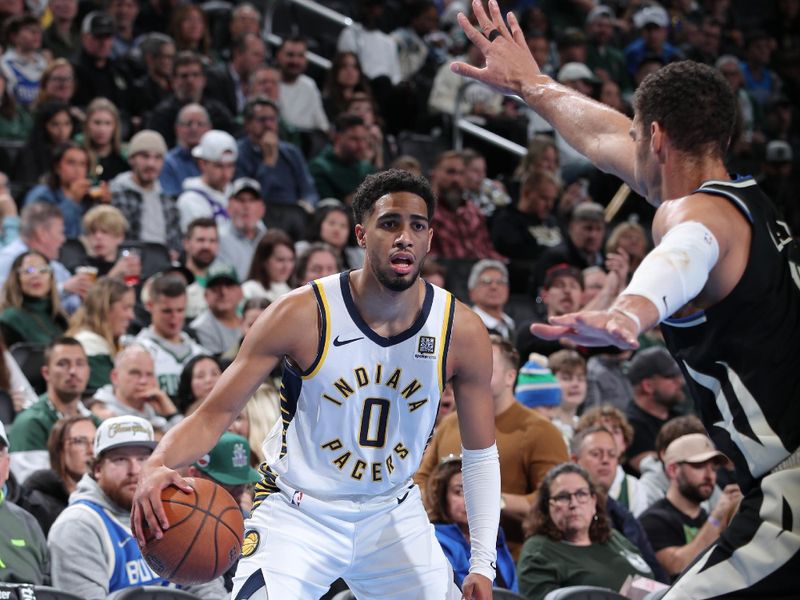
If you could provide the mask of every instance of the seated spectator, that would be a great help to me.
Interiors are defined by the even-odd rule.
[[[237,39],[241,36],[247,34],[259,34],[262,29],[262,15],[259,9],[250,2],[241,2],[234,7],[231,12],[227,30],[227,36],[223,35],[217,35],[215,40],[224,42],[221,44],[217,43],[217,52],[220,58],[225,59],[229,58],[231,53],[229,48],[224,47],[233,40]],[[259,61],[263,64],[265,60]]]
[[[667,11],[659,5],[644,7],[634,14],[633,19],[634,25],[639,31],[640,36],[628,45],[624,51],[627,70],[630,75],[634,75],[646,56],[657,56],[665,64],[683,58],[680,50],[668,42],[670,20]]]
[[[232,362],[236,357],[246,334],[260,314],[270,305],[270,301],[265,298],[258,297],[245,300],[242,306],[241,312],[242,314],[240,326],[241,334],[238,342],[221,355],[221,361]]]
[[[470,273],[467,286],[469,290],[469,295],[473,310],[491,333],[495,333],[507,340],[512,340],[516,327],[513,319],[503,311],[509,297],[509,280],[508,271],[504,264],[498,261],[489,259],[484,259],[477,262],[473,267]]]
[[[13,169],[16,181],[28,184],[36,184],[52,167],[54,154],[57,149],[70,140],[73,134],[73,124],[69,105],[56,101],[49,101],[37,106],[33,118],[33,125],[25,144],[16,157]]]
[[[629,262],[628,272],[632,274],[637,268],[650,249],[650,243],[645,230],[640,224],[633,222],[624,222],[614,227],[608,237],[605,247],[605,252],[606,256],[617,253],[621,250],[627,254]]]
[[[181,231],[186,232],[189,224],[195,219],[202,217],[212,217],[221,225],[229,220],[227,206],[231,183],[233,179],[238,152],[237,146],[233,137],[224,131],[210,130],[202,136],[199,144],[191,152],[197,161],[201,172],[200,176],[187,179],[183,181],[183,191],[179,197],[177,203],[180,214]]]
[[[453,569],[456,584],[460,588],[470,569],[470,554],[469,531],[463,490],[462,461],[454,456],[442,460],[431,473],[426,487],[425,502],[429,518],[434,525],[437,539]],[[494,587],[518,591],[515,564],[505,540],[504,530],[500,526],[496,543],[497,561],[496,577],[493,583]]]
[[[78,415],[90,415],[81,402],[81,397],[85,390],[89,375],[88,360],[79,342],[72,338],[61,337],[51,342],[45,351],[42,374],[47,384],[46,391],[35,404],[18,415],[8,434],[13,446],[11,461],[15,477],[21,484],[33,471],[49,467],[49,458],[47,450],[47,440],[53,426],[60,418]]]
[[[463,61],[470,65],[480,68],[485,65],[484,56],[478,48],[471,44],[467,48],[465,55],[454,57],[438,69],[434,78],[431,91],[428,100],[428,110],[433,114],[454,115],[457,109],[456,102],[464,82],[463,78],[453,72],[449,65],[456,61]],[[461,115],[472,115],[485,118],[497,116],[502,112],[503,95],[483,84],[477,83],[469,86],[461,95],[459,109]]]
[[[71,318],[68,334],[80,342],[87,356],[90,372],[87,388],[92,392],[111,382],[111,375],[115,358],[122,348],[121,339],[126,333],[134,315],[135,292],[120,279],[113,277],[101,277],[91,288],[85,301]]]
[[[317,208],[309,225],[306,241],[300,241],[295,246],[298,254],[302,253],[309,243],[320,242],[326,243],[338,253],[338,262],[343,265],[343,269],[355,269],[363,267],[364,255],[364,249],[351,243],[351,233],[353,229],[351,225],[351,219],[352,211],[336,200],[326,199]]]
[[[354,52],[358,57],[365,76],[371,80],[382,77],[388,78],[392,86],[398,84],[401,79],[401,75],[397,44],[393,38],[379,28],[384,9],[383,3],[370,0],[358,0],[357,7],[359,21],[341,31],[337,44],[337,52]]]
[[[384,121],[378,114],[376,103],[370,95],[362,92],[356,92],[350,99],[345,112],[360,117],[364,121],[368,134],[368,142],[362,158],[371,164],[377,169],[383,169],[390,158],[397,153],[397,141],[393,135],[384,133]]]
[[[171,585],[152,571],[142,556],[141,551],[130,532],[129,524],[133,495],[142,464],[150,455],[156,444],[152,426],[146,420],[133,416],[107,418],[98,429],[94,441],[94,458],[89,471],[81,478],[68,506],[52,526],[47,540],[52,558],[53,585],[59,589],[68,589],[72,593],[87,600],[105,600],[108,595],[123,589],[146,585],[166,586]],[[226,595],[221,577],[206,584],[188,587],[187,591],[207,600],[218,600]]]
[[[251,75],[248,83],[247,94],[248,101],[259,97],[263,97],[274,102],[276,106],[280,107],[280,93],[281,73],[276,67],[264,64],[257,67]],[[278,120],[278,130],[280,139],[300,147],[303,141],[300,132],[283,117],[279,115]]]
[[[181,249],[180,214],[175,202],[161,187],[159,179],[164,162],[166,145],[162,137],[155,131],[143,130],[132,136],[128,149],[128,161],[132,170],[120,174],[110,183],[111,202],[124,214],[130,226],[127,238],[138,241],[162,243],[176,256]]]
[[[33,124],[30,114],[27,110],[17,105],[17,104],[10,92],[6,75],[0,71],[0,139],[11,141],[24,141],[29,137]]]
[[[307,41],[300,36],[295,35],[284,37],[275,54],[275,63],[281,73],[281,77],[279,97],[279,108],[284,119],[292,126],[302,131],[308,131],[315,130],[327,132],[330,127],[329,120],[324,111],[320,92],[314,80],[305,74],[307,67]],[[318,190],[323,198],[330,195]]]
[[[240,280],[245,279],[256,249],[267,229],[262,220],[265,213],[265,205],[261,191],[261,187],[257,181],[245,177],[235,180],[232,185],[228,202],[229,221],[221,225],[218,230],[219,238],[219,247],[218,256],[221,261],[229,265],[235,265],[236,271]]]
[[[210,268],[227,267],[228,265],[218,259],[219,241],[217,223],[210,217],[201,217],[194,220],[189,224],[186,235],[183,241],[184,255],[184,265],[195,280],[187,286],[186,318],[193,319],[208,307],[204,297],[206,278]]]
[[[193,52],[207,59],[210,58],[210,35],[205,14],[198,5],[181,5],[176,7],[169,22],[169,34],[175,41],[177,52]]]
[[[153,318],[150,326],[140,331],[136,338],[151,354],[154,360],[159,387],[169,395],[174,397],[178,390],[178,384],[183,368],[193,356],[207,352],[184,331],[186,302],[186,288],[184,280],[179,275],[165,274],[156,277],[150,288],[150,296],[145,306]]]
[[[621,410],[625,410],[634,399],[634,391],[626,374],[625,368],[632,352],[619,349],[615,347],[608,347],[590,356],[587,362],[587,395],[585,403],[586,408],[604,404],[610,404]]]
[[[111,0],[107,5],[106,10],[112,18],[114,25],[114,33],[111,56],[112,59],[122,59],[129,58],[135,47],[135,37],[134,24],[139,12],[139,5],[137,1],[133,0]]]
[[[605,509],[605,499],[583,469],[573,463],[564,463],[550,470],[540,486],[537,500],[531,511],[528,529],[529,535],[517,564],[520,593],[530,600],[540,599],[553,590],[563,587],[578,585],[590,585],[619,590],[628,576],[653,577],[652,571],[633,545],[609,524]]]
[[[52,16],[52,21],[42,34],[42,46],[47,50],[57,59],[70,59],[77,51],[80,44],[80,38],[79,25],[76,19],[78,12],[78,0],[50,0],[47,5]]]
[[[446,276],[447,272],[445,267],[433,259],[426,259],[420,272],[420,276],[426,281],[441,288],[446,289]]]
[[[294,287],[299,287],[317,279],[340,272],[343,269],[336,251],[328,245],[322,242],[315,242],[298,255],[293,278],[294,282]]]
[[[104,98],[96,98],[89,103],[86,109],[86,117],[83,130],[83,143],[88,153],[90,161],[90,177],[94,182],[111,181],[119,174],[128,170],[128,163],[121,153],[121,126],[120,117],[116,107],[108,100]]]
[[[292,289],[288,283],[292,276],[295,266],[295,249],[290,237],[281,230],[276,229],[267,231],[256,246],[246,279],[242,286],[243,297],[247,299],[262,298],[272,302]]]
[[[511,205],[511,200],[502,183],[487,177],[485,156],[472,149],[467,149],[463,152],[465,167],[465,188],[469,200],[476,205],[487,218],[492,217],[497,209]]]
[[[66,315],[63,313],[52,268],[43,254],[33,249],[19,255],[11,265],[11,271],[3,286],[0,304],[0,331],[6,344],[10,347],[19,342],[45,344],[62,335],[67,328]]]
[[[243,113],[245,135],[238,140],[238,154],[236,170],[236,177],[247,177],[257,180],[261,186],[262,196],[266,202],[281,204],[300,204],[308,208],[316,204],[319,199],[309,168],[299,148],[281,139],[278,107],[273,101],[257,95],[247,101]]]
[[[667,448],[664,454],[664,464],[670,484],[665,498],[656,502],[640,516],[640,520],[664,569],[674,579],[708,547],[714,543],[726,528],[737,509],[742,496],[738,485],[732,484],[727,486],[713,511],[709,514],[700,506],[702,501],[710,497],[716,485],[716,469],[728,459],[716,449],[708,436],[703,434],[689,434],[674,440]]]
[[[82,267],[94,267],[98,276],[118,277],[125,280],[130,277],[139,277],[141,272],[141,258],[136,254],[121,252],[120,248],[128,228],[128,222],[119,210],[113,206],[101,205],[91,209],[84,215],[82,223],[85,234],[81,240],[86,249],[85,257],[75,257],[67,267],[80,272]]]
[[[516,383],[515,394],[517,401],[523,405],[534,410],[542,417],[552,422],[554,418],[558,413],[561,400],[560,384],[546,364],[546,358],[532,353],[519,370]]]
[[[158,431],[163,433],[183,418],[168,395],[158,387],[153,359],[148,350],[134,342],[121,350],[114,356],[114,364],[110,376],[110,382],[97,390],[93,397],[104,403],[110,416],[131,415],[145,419]]]
[[[531,137],[528,143],[527,153],[523,157],[514,173],[515,180],[524,181],[526,174],[536,171],[542,171],[549,172],[555,176],[560,183],[559,175],[560,171],[559,156],[554,139],[551,136],[539,134]]]
[[[229,46],[230,50],[230,60],[222,60],[210,68],[208,72],[210,93],[224,104],[232,115],[241,114],[245,107],[246,99],[245,87],[252,73],[257,66],[265,62],[266,54],[266,45],[258,33],[248,33],[240,34],[232,40]]]
[[[322,92],[322,101],[328,118],[333,119],[347,110],[349,102],[356,92],[371,94],[368,80],[363,74],[356,52],[336,52],[331,62],[331,68],[327,73],[325,82]]]
[[[329,145],[309,163],[309,169],[314,181],[317,192],[321,198],[335,198],[349,205],[351,201],[352,194],[365,177],[374,171],[374,166],[361,158],[365,155],[368,142],[368,131],[362,118],[346,113],[337,117],[334,124],[331,144]]]
[[[775,97],[781,92],[783,84],[777,73],[770,68],[772,54],[774,47],[774,41],[764,30],[752,30],[745,38],[744,51],[744,59],[741,64],[742,73],[744,78],[744,86],[749,93],[762,108],[766,108],[770,100]]]
[[[596,5],[587,15],[585,26],[588,39],[586,62],[587,66],[602,79],[613,81],[626,91],[630,89],[631,84],[629,75],[626,68],[624,55],[622,51],[615,43],[615,25],[616,17],[613,10],[609,7],[604,5]]]
[[[174,127],[176,139],[176,144],[166,155],[159,180],[165,194],[172,197],[177,197],[183,189],[183,181],[188,178],[201,176],[200,170],[195,159],[192,154],[192,150],[196,147],[203,135],[211,129],[211,122],[207,111],[202,105],[195,103],[189,103],[181,108],[177,116]]]
[[[439,13],[437,5],[429,0],[420,0],[408,4],[407,11],[408,22],[406,26],[395,29],[391,34],[398,47],[398,56],[402,81],[411,81],[423,84],[428,81],[428,87],[438,67],[448,58],[450,41],[445,33],[439,30]]]
[[[33,105],[38,95],[40,80],[48,62],[42,50],[42,34],[40,22],[34,15],[26,14],[9,18],[4,24],[7,43],[7,48],[0,58],[0,68],[7,79],[7,85],[14,99],[20,106],[27,108]]]
[[[215,268],[210,268],[207,275],[205,286],[205,299],[208,308],[199,314],[190,324],[191,329],[202,346],[214,355],[221,355],[238,343],[240,336],[241,319],[237,312],[238,306],[242,298],[241,286],[236,272],[232,267],[222,266]]]
[[[39,94],[35,103],[36,110],[45,104],[54,102],[66,105],[73,119],[82,119],[86,117],[83,111],[71,105],[71,101],[75,91],[75,85],[74,70],[71,63],[65,58],[56,58],[50,62],[43,73],[40,83]],[[72,3],[75,0],[64,0]],[[55,0],[58,2],[63,0]]]
[[[135,122],[140,126],[147,111],[156,106],[171,94],[171,79],[176,53],[175,44],[170,37],[158,32],[151,32],[143,36],[139,46],[145,72],[140,78],[134,81],[131,109]]]
[[[36,519],[26,510],[10,501],[3,492],[0,496],[0,528],[2,532],[0,539],[0,553],[2,557],[0,564],[0,581],[11,583],[24,583],[38,585],[50,584],[50,560],[45,537]],[[10,442],[4,428],[0,423],[0,489],[4,489],[9,477],[9,456]]]
[[[222,373],[221,365],[218,359],[204,353],[195,356],[187,362],[180,375],[176,400],[177,409],[185,416],[191,415],[211,391]]]
[[[578,423],[578,412],[582,407],[586,398],[587,385],[586,380],[586,361],[575,350],[564,349],[549,355],[548,366],[558,381],[561,391],[561,401],[558,412],[552,420],[569,441]]]
[[[57,517],[68,505],[69,495],[75,491],[78,482],[87,471],[89,462],[93,454],[93,442],[97,427],[91,417],[82,414],[60,419],[53,426],[48,437],[47,446],[50,462],[49,467],[32,473],[25,481],[20,498],[20,505],[35,517],[46,536]]]

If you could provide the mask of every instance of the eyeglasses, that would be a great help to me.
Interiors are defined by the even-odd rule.
[[[488,286],[493,284],[502,285],[506,285],[509,283],[508,278],[502,277],[496,278],[486,277],[482,277],[478,279],[478,283],[482,285]]]
[[[20,267],[17,272],[20,274],[34,275],[32,274],[47,274],[51,273],[52,269],[48,264],[43,266],[35,267]]]
[[[178,121],[178,125],[188,127],[194,126],[197,127],[201,127],[208,126],[210,122],[203,120],[191,120],[187,121]]]
[[[591,494],[588,489],[580,489],[573,493],[564,492],[552,497],[549,501],[553,504],[562,507],[568,507],[573,496],[578,504],[584,504],[588,502],[591,496]]]
[[[82,446],[86,448],[91,448],[93,442],[88,438],[84,436],[79,436],[75,437],[70,437],[65,440],[66,444],[71,445],[78,445]]]

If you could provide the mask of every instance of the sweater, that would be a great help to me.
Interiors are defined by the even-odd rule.
[[[21,307],[8,307],[0,313],[0,326],[6,346],[10,347],[19,342],[28,342],[46,345],[56,338],[62,335],[66,329],[67,323],[64,316],[52,317],[50,298],[43,299],[28,297],[24,297]]]
[[[12,583],[28,583],[38,585],[45,585],[49,583],[50,562],[44,535],[35,518],[25,510],[7,500],[2,492],[0,492],[0,581]]]

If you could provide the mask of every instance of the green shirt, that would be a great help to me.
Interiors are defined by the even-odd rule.
[[[353,193],[365,178],[374,171],[374,167],[366,161],[344,162],[335,154],[332,147],[328,146],[309,163],[309,169],[314,180],[320,199],[331,197],[344,201],[346,197]]]
[[[11,453],[47,449],[47,441],[50,431],[55,423],[63,416],[54,406],[45,393],[32,406],[17,415],[8,433],[9,441],[9,448]],[[101,421],[95,416],[90,413],[79,403],[79,412],[89,415],[98,427]]]
[[[41,585],[49,583],[49,555],[44,534],[35,518],[28,512],[12,503],[6,501],[1,491],[0,494],[0,581]]]
[[[63,335],[67,326],[66,318],[60,315],[54,318],[51,311],[51,304],[49,299],[41,299],[25,298],[21,307],[8,307],[0,313],[0,329],[3,333],[7,347],[9,347],[18,342],[26,342],[42,344],[48,344],[57,337]]]

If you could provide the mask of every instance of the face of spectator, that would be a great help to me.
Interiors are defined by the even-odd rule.
[[[339,249],[343,249],[347,244],[350,232],[350,227],[348,217],[342,212],[338,210],[330,210],[327,214],[320,225],[320,235],[321,241],[325,242]]]
[[[250,426],[248,417],[246,412],[243,409],[227,429],[226,430],[246,438],[249,438],[249,434]]]
[[[619,457],[619,452],[612,436],[606,432],[599,431],[588,435],[584,439],[579,453],[575,459],[577,463],[586,470],[596,485],[605,490],[609,489],[615,478]]]
[[[455,398],[452,385],[447,385],[442,392],[439,406],[436,419],[436,425],[448,414],[449,414],[455,410]]]
[[[683,387],[684,381],[682,376],[678,375],[674,377],[664,377],[656,375],[652,378],[653,392],[653,400],[662,405],[667,407],[671,407],[682,403],[684,399]]]
[[[199,142],[202,136],[211,129],[211,124],[207,116],[204,111],[200,110],[189,109],[183,112],[180,117],[176,122],[176,137],[180,145],[190,149],[194,148]]]
[[[19,16],[23,14],[25,10],[25,5],[23,0],[2,0],[0,3],[0,13],[1,13],[9,17],[14,16]]]
[[[57,67],[52,71],[44,87],[44,91],[47,97],[69,104],[75,90],[74,75],[71,67],[66,65]],[[70,119],[70,135],[72,126]]]
[[[580,308],[580,302],[582,294],[582,290],[578,281],[572,277],[568,276],[557,277],[548,290],[542,290],[541,296],[548,309],[548,316],[558,316],[574,312]]]
[[[355,162],[361,159],[368,151],[369,139],[367,127],[363,125],[356,125],[334,135],[333,147],[335,152],[340,159],[346,162]]]
[[[266,105],[257,105],[253,107],[253,116],[245,122],[245,129],[250,139],[255,143],[259,143],[265,133],[269,131],[278,134],[278,113],[272,106]]]
[[[68,21],[73,19],[76,17],[78,10],[78,4],[77,0],[51,0],[48,5],[56,21]]]
[[[216,361],[206,358],[198,361],[194,366],[191,381],[191,391],[194,398],[201,401],[207,397],[221,375],[221,371]]]
[[[681,495],[693,502],[699,504],[708,499],[712,495],[716,481],[716,463],[714,459],[700,463],[679,463],[668,466],[668,472],[672,473]]]
[[[584,288],[582,296],[582,305],[586,305],[589,301],[593,300],[602,289],[606,281],[607,275],[605,272],[600,269],[593,268],[584,272]]]
[[[574,245],[580,250],[588,254],[597,252],[601,249],[605,232],[605,227],[602,221],[596,220],[572,220],[569,225],[569,235]]]
[[[609,80],[602,83],[600,93],[600,101],[604,104],[613,108],[618,111],[622,112],[623,108],[622,98],[619,86],[616,82]]]
[[[702,25],[701,45],[704,51],[713,56],[716,56],[719,52],[722,34],[721,29],[716,23],[707,22]]]
[[[277,65],[281,72],[283,81],[289,83],[294,82],[301,74],[305,73],[307,67],[306,50],[306,44],[301,42],[286,42],[276,55],[276,59]]]
[[[235,39],[241,35],[249,33],[255,34],[259,33],[261,17],[257,10],[248,6],[242,6],[232,13],[229,30],[231,34],[231,39]]]
[[[36,228],[31,244],[35,245],[35,248],[41,252],[50,260],[55,260],[58,258],[60,249],[65,240],[64,231],[64,222],[62,218],[56,217],[49,220],[44,224]]]
[[[108,35],[96,36],[88,33],[84,33],[81,38],[85,52],[91,57],[100,60],[106,60],[110,57],[113,45],[113,35]]]
[[[483,270],[478,278],[475,286],[469,293],[471,301],[477,306],[485,310],[502,310],[508,300],[509,294],[509,286],[507,277],[498,269],[488,268]]]
[[[559,166],[559,157],[557,149],[553,146],[546,146],[543,151],[538,161],[537,166],[542,169],[553,173],[557,173]]]
[[[246,334],[252,326],[256,320],[262,313],[264,309],[256,308],[251,308],[244,311],[242,317],[242,323],[241,327],[243,334]]]
[[[176,49],[174,44],[170,42],[162,44],[160,48],[153,58],[154,60],[148,62],[149,67],[158,78],[170,78],[172,73],[176,53]]]
[[[468,191],[479,192],[481,185],[486,178],[486,160],[482,157],[476,157],[465,166],[465,186]]]
[[[135,294],[132,289],[124,294],[120,299],[110,305],[108,317],[114,337],[119,337],[123,335],[127,332],[128,327],[134,316]]]
[[[620,456],[623,455],[627,448],[627,444],[625,440],[624,432],[622,427],[618,421],[608,416],[600,418],[600,425],[609,431],[612,435],[614,439],[616,447]]]
[[[64,402],[69,402],[80,397],[86,388],[89,377],[89,367],[86,355],[82,347],[73,345],[56,345],[51,352],[49,361],[42,369],[42,374],[47,383],[48,395],[55,396]]]
[[[50,293],[52,282],[52,269],[48,263],[38,255],[32,254],[25,257],[22,261],[18,269],[18,274],[21,290],[24,295],[36,298],[46,298]]]
[[[197,10],[192,10],[186,13],[183,20],[181,21],[179,29],[180,33],[180,37],[192,47],[196,46],[203,40],[205,33],[205,22],[201,11],[198,7]]]
[[[45,124],[46,131],[52,147],[55,147],[69,140],[72,134],[72,121],[68,112],[62,111],[57,113],[49,120]]]
[[[133,350],[126,353],[120,365],[114,368],[111,375],[111,380],[114,385],[114,390],[116,397],[126,404],[137,404],[146,401],[147,397],[157,385],[152,356],[145,350]]]
[[[568,370],[564,369],[559,371],[555,374],[560,386],[562,404],[572,408],[577,408],[583,403],[586,397],[587,387],[586,372],[582,369]]]
[[[308,260],[303,278],[303,284],[307,283],[312,280],[321,278],[338,272],[336,257],[327,250],[320,250],[311,254]]]
[[[212,188],[219,191],[223,191],[232,180],[235,173],[236,164],[235,161],[228,161],[224,162],[218,161],[210,161],[199,159],[198,164],[204,180],[207,185]]]
[[[629,229],[621,233],[618,240],[618,246],[628,253],[632,261],[641,261],[647,253],[648,242],[643,233],[637,230]]]
[[[116,123],[114,117],[110,112],[103,110],[97,110],[90,115],[87,120],[88,136],[95,147],[104,147],[111,144],[116,127]]]
[[[259,68],[251,77],[249,82],[248,97],[263,96],[277,103],[280,95],[280,73],[277,69],[271,68]]]
[[[769,64],[772,50],[772,43],[768,38],[763,38],[752,41],[747,48],[745,52],[747,58],[747,62],[754,65],[765,66]]]
[[[41,48],[42,36],[41,26],[35,25],[26,25],[20,29],[11,41],[12,45],[16,47],[20,52],[25,53],[37,51]]]
[[[248,75],[258,66],[264,63],[266,58],[266,48],[263,41],[257,37],[248,37],[244,50],[234,58],[238,62],[240,74]]]
[[[613,39],[613,25],[611,19],[607,17],[599,17],[587,25],[587,32],[590,39],[600,46],[606,45]]]
[[[641,34],[645,47],[655,52],[660,52],[667,37],[667,29],[654,24],[648,24],[642,29]]]
[[[206,83],[206,78],[203,72],[203,67],[199,64],[186,64],[176,67],[172,81],[174,95],[180,102],[199,102],[202,96]]]
[[[521,212],[534,215],[541,220],[543,220],[550,216],[558,196],[558,187],[553,183],[542,179],[538,185],[531,185],[525,186],[521,200],[518,207]]]
[[[465,186],[465,168],[463,159],[456,157],[450,157],[442,160],[432,173],[432,183],[434,191],[438,198],[451,206],[457,206],[462,203]]]
[[[262,219],[265,213],[265,206],[263,200],[256,194],[249,190],[244,190],[229,199],[228,211],[233,225],[237,230],[250,232],[255,230],[258,222]]]
[[[235,315],[237,307],[242,298],[241,286],[232,282],[217,282],[219,283],[206,288],[205,297],[209,308],[214,315],[219,318],[227,318]]]
[[[115,233],[97,227],[86,233],[85,237],[88,244],[88,254],[93,257],[98,257],[108,261],[112,261],[116,259],[119,246],[124,239],[124,235]]]
[[[64,446],[62,452],[62,458],[66,472],[73,481],[78,481],[88,470],[88,461],[93,455],[93,441],[96,431],[94,423],[90,420],[83,420],[72,424],[64,440]]]
[[[538,37],[534,38],[527,39],[527,44],[532,54],[538,65],[545,65],[548,61],[550,51],[549,44],[546,38],[542,37]]]
[[[349,113],[361,117],[366,127],[371,127],[376,124],[373,107],[371,102],[367,100],[359,100],[350,104],[347,111]]]
[[[88,169],[88,158],[86,154],[82,149],[70,148],[65,152],[55,168],[57,174],[62,188],[66,189],[74,182],[87,177]]]
[[[94,475],[99,486],[112,502],[121,508],[129,511],[132,506],[132,502],[143,464],[153,451],[149,448],[141,446],[122,446],[124,447],[113,448],[104,453],[101,459],[94,468]]]
[[[353,54],[347,53],[342,57],[338,72],[337,73],[336,81],[342,88],[351,89],[357,85],[361,77],[361,72],[359,67],[357,58]]]
[[[132,27],[135,20],[139,12],[139,4],[134,0],[113,0],[109,5],[108,11],[118,29],[126,29]]]
[[[148,188],[157,180],[163,167],[164,161],[164,157],[160,152],[148,151],[142,151],[129,158],[129,163],[133,172],[134,179],[143,187]]]
[[[570,541],[587,534],[596,510],[596,497],[592,496],[590,492],[589,483],[580,475],[576,473],[563,473],[554,479],[550,488],[549,515],[556,527],[563,533],[566,540]]]
[[[202,269],[207,268],[213,261],[216,257],[218,252],[218,233],[216,227],[194,227],[190,235],[184,240],[184,249],[187,255],[195,265]]]
[[[467,525],[467,518],[465,504],[462,473],[456,472],[450,479],[447,484],[447,494],[446,499],[447,515],[453,523],[462,526]]]
[[[148,303],[151,314],[153,328],[158,335],[166,339],[170,340],[179,338],[184,325],[185,319],[186,295],[185,294],[175,297],[170,297],[162,295],[153,300]]]
[[[295,267],[296,257],[293,249],[283,245],[276,245],[273,250],[269,258],[267,258],[265,268],[269,278],[270,282],[285,283],[290,278]]]

